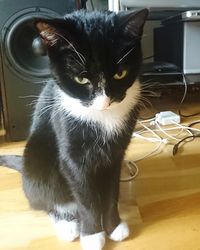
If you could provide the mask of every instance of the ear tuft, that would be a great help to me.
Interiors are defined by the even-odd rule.
[[[43,21],[38,21],[34,23],[36,24],[35,25],[37,29],[38,30],[41,37],[45,43],[46,44],[50,46],[52,46],[56,44],[59,38],[58,34],[57,33],[56,28],[49,24]]]
[[[127,33],[128,33],[134,36],[141,37],[143,32],[143,27],[149,12],[147,9],[143,9],[135,12],[131,12],[127,13],[127,12],[120,13],[118,14],[121,28]]]

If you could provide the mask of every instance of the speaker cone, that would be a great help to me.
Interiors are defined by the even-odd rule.
[[[8,21],[6,25],[6,32],[4,37],[4,41],[5,53],[7,60],[11,67],[20,77],[29,79],[28,78],[32,77],[37,78],[41,78],[48,77],[50,74],[48,57],[46,55],[44,46],[40,40],[36,31],[33,24],[35,18],[58,16],[57,14],[49,10],[41,11],[37,13],[35,12],[23,15],[21,16],[18,12],[18,18],[12,18],[10,22]]]

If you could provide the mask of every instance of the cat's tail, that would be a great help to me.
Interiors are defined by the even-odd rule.
[[[2,166],[6,167],[11,168],[18,171],[18,172],[22,172],[23,164],[23,157],[18,155],[2,155],[4,156],[0,156],[0,166]]]

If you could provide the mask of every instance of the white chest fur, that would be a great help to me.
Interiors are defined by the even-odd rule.
[[[104,131],[109,135],[110,134],[116,133],[121,130],[124,125],[124,121],[125,121],[130,112],[137,103],[140,96],[140,85],[139,81],[135,81],[131,87],[127,90],[125,98],[119,103],[112,103],[108,108],[104,110],[100,110],[94,109],[93,105],[87,107],[82,104],[80,100],[71,97],[58,89],[57,98],[58,107],[63,109],[66,113],[79,119],[82,121],[90,123],[99,123]]]

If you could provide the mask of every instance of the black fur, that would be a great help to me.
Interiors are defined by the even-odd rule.
[[[56,110],[54,105],[42,112],[48,104],[40,101],[47,96],[54,103],[58,87],[69,95],[82,101],[83,105],[88,106],[99,89],[98,84],[102,75],[106,79],[105,88],[106,95],[114,101],[121,101],[125,97],[127,89],[131,86],[138,76],[141,63],[141,50],[140,41],[143,25],[148,11],[144,10],[138,14],[118,14],[107,12],[76,12],[66,16],[63,20],[37,20],[36,25],[48,48],[48,54],[51,62],[52,72],[55,80],[48,83],[43,90],[34,114],[31,132],[24,152],[23,183],[24,191],[32,207],[36,209],[41,209],[51,214],[53,213],[55,218],[75,219],[80,220],[82,234],[87,235],[105,231],[110,234],[120,222],[118,207],[120,168],[125,152],[130,140],[137,117],[137,112],[134,106],[124,124],[118,133],[113,132],[113,136],[105,138],[104,128],[98,123],[81,121],[71,115],[65,115],[61,109]],[[59,214],[55,209],[55,204],[64,205],[69,202],[75,202],[78,206],[77,214]],[[77,56],[63,37],[71,41],[79,53],[84,56],[86,63],[81,65]],[[91,84],[81,85],[76,83],[73,78],[81,73],[90,80]],[[43,33],[38,23],[46,23],[54,35],[50,37]],[[119,81],[114,79],[113,75],[125,69],[129,72],[126,78]],[[133,51],[118,64],[119,59],[133,47]]]

